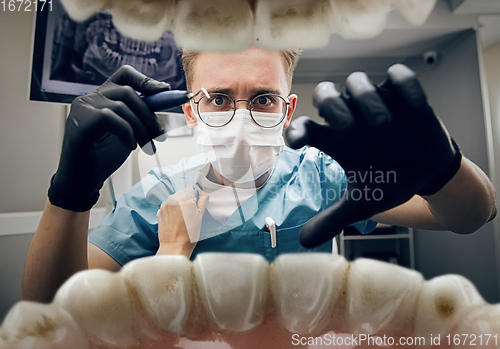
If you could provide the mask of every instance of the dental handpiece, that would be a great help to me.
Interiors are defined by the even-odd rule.
[[[164,111],[181,105],[190,101],[194,97],[201,93],[208,97],[207,89],[202,88],[198,92],[194,94],[188,91],[182,90],[177,90],[165,91],[152,95],[145,96],[141,96],[142,100],[147,104],[151,111],[156,112]]]
[[[170,91],[164,91],[153,95],[143,96],[141,97],[143,101],[147,104],[151,111],[156,112],[162,111],[176,107],[181,105],[189,101],[195,95],[187,91],[181,90],[174,90]]]
[[[181,105],[189,101],[200,93],[202,93],[208,98],[208,93],[205,88],[201,88],[198,92],[194,94],[188,91],[182,90],[177,90],[165,91],[152,95],[145,96],[141,96],[141,99],[147,104],[151,111],[156,112],[164,111]],[[161,177],[166,177],[162,170],[162,166],[153,141],[152,141],[152,146],[154,150],[154,154]]]

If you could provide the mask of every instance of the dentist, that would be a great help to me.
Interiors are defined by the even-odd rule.
[[[89,210],[95,203],[104,180],[115,171],[138,143],[146,152],[153,153],[152,139],[162,139],[163,130],[152,113],[146,110],[134,91],[153,93],[169,88],[126,67],[122,68],[94,93],[75,99],[68,119],[59,168],[53,178],[46,207],[28,254],[23,281],[23,299],[49,302],[60,285],[75,272],[88,268],[102,268],[115,271],[130,260],[156,254],[182,254],[191,258],[204,251],[260,253],[271,262],[280,253],[315,251],[331,253],[331,240],[341,226],[353,224],[363,233],[371,232],[377,222],[428,229],[471,233],[496,216],[494,191],[488,178],[475,164],[465,158],[429,108],[416,79],[406,67],[389,71],[389,83],[377,90],[363,75],[352,75],[347,83],[351,99],[346,99],[328,87],[315,91],[315,102],[327,123],[320,126],[302,118],[293,123],[287,139],[292,146],[315,145],[319,148],[303,147],[295,151],[284,146],[282,131],[289,127],[298,97],[289,93],[298,53],[292,51],[272,52],[252,47],[245,51],[233,53],[185,52],[184,65],[189,91],[207,88],[209,94],[183,106],[188,126],[198,128],[201,154],[164,169],[167,179],[154,169],[129,192],[119,198],[117,207],[87,239]],[[371,166],[378,171],[395,171],[398,178],[394,183],[366,183],[368,190],[382,189],[384,200],[353,199],[354,187],[345,174],[349,171],[367,171]],[[277,247],[272,247],[265,221],[268,216],[275,220],[277,229]],[[339,158],[341,165],[320,150]],[[419,122],[399,122],[405,118]],[[361,207],[361,214],[352,212]],[[300,233],[305,225],[306,236]]]

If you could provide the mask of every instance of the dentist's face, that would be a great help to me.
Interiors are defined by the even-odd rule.
[[[284,127],[288,127],[297,101],[297,95],[288,96],[289,88],[281,55],[279,51],[265,51],[252,46],[247,51],[226,53],[218,52],[202,52],[196,59],[193,72],[192,93],[203,87],[207,89],[209,93],[224,93],[235,99],[246,99],[250,100],[257,95],[264,93],[271,93],[279,95],[290,101],[287,117]],[[188,126],[192,127],[196,126],[196,104],[188,103],[183,106]],[[237,108],[248,108],[248,102],[237,102]],[[200,96],[195,97],[197,101]]]

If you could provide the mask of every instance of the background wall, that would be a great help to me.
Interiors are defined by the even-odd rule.
[[[496,185],[497,195],[497,207],[500,207],[500,198],[498,194],[500,191],[500,159],[497,158],[500,153],[500,42],[498,42],[489,46],[483,51],[484,71],[484,75],[487,85],[488,93],[487,93],[490,118],[491,122],[492,136],[492,146],[496,155],[493,168],[494,174],[493,180]],[[493,223],[496,228],[496,236],[495,245],[497,249],[496,257],[497,261],[496,265],[497,273],[500,273],[500,222],[497,218]],[[495,20],[498,26],[500,26],[500,16],[496,16]]]
[[[63,132],[65,108],[60,105],[28,101],[28,89],[30,78],[31,52],[33,30],[34,12],[8,12],[0,11],[0,69],[1,73],[0,86],[0,213],[12,212],[43,211],[50,178],[57,168]],[[10,307],[20,299],[22,273],[27,252],[33,234],[0,236],[0,319],[2,319]]]

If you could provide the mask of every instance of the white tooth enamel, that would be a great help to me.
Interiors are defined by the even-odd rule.
[[[436,3],[436,0],[393,0],[392,2],[395,9],[402,13],[407,20],[414,25],[418,26],[423,25],[429,16],[433,9]]]
[[[253,43],[253,14],[248,0],[190,0],[188,1],[180,1],[177,6],[177,10],[174,18],[173,27],[173,32],[179,46],[202,51],[238,51],[243,50],[248,47]]]
[[[344,276],[348,267],[348,263],[343,257],[326,254],[309,253],[301,255],[293,254],[280,255],[270,266],[269,273],[270,287],[274,303],[281,325],[291,333],[305,334],[320,333],[329,327],[332,312],[343,287]]]
[[[364,0],[331,0],[332,6],[332,21],[334,25],[334,31],[346,39],[367,39],[375,37],[384,30],[387,16],[392,9],[391,0],[366,1]]]
[[[191,263],[185,256],[155,256],[136,260],[126,264],[120,272],[132,293],[138,296],[140,304],[154,324],[159,328],[174,333],[180,333],[184,328],[191,309],[192,301]]]
[[[137,343],[133,334],[134,322],[131,302],[124,282],[119,274],[97,269],[92,269],[75,274],[61,286],[54,299],[54,303],[66,310],[89,335],[104,343],[119,346],[125,346]]]
[[[257,2],[255,16],[256,20],[255,31],[255,44],[265,49],[294,48],[300,47],[305,48],[319,47],[327,45],[331,31],[331,25],[332,21],[330,17],[332,13],[330,0],[312,0],[308,1],[300,0],[261,0]]]
[[[110,7],[111,1],[105,0],[60,0],[65,9],[68,14],[76,21],[85,21],[93,15]]]
[[[172,347],[179,339],[179,335],[196,340],[214,340],[214,333],[205,328],[205,320],[213,329],[234,332],[246,332],[263,325],[265,315],[271,315],[265,322],[269,327],[278,317],[277,328],[264,327],[248,333],[248,337],[239,334],[238,341],[245,341],[258,334],[265,343],[271,338],[287,336],[290,332],[304,335],[319,334],[329,331],[356,334],[384,334],[388,336],[426,337],[426,344],[439,335],[443,346],[449,333],[451,346],[457,348],[468,347],[457,340],[464,341],[472,347],[498,349],[500,339],[500,305],[487,305],[470,282],[461,276],[451,275],[443,276],[424,282],[419,273],[389,264],[363,259],[348,264],[342,257],[326,254],[292,254],[279,256],[270,266],[261,255],[204,253],[197,256],[196,261],[191,263],[185,257],[175,256],[152,257],[130,262],[118,274],[96,269],[73,275],[57,292],[54,302],[49,305],[27,302],[18,302],[7,315],[0,329],[0,348],[17,349],[75,348],[84,349],[90,347]],[[153,324],[165,333],[159,332],[140,321],[146,313]]]
[[[61,349],[85,349],[90,346],[85,336],[76,323],[68,313],[62,309],[54,305],[49,305],[24,301],[17,303],[8,313],[5,318],[0,331],[0,347],[15,349],[13,348]]]
[[[200,300],[208,317],[218,329],[239,332],[249,331],[261,325],[264,319],[267,299],[268,281],[267,274],[268,264],[262,256],[254,254],[238,254],[204,253],[198,255],[193,263],[194,276],[199,293]]]
[[[131,37],[138,40],[151,41],[155,41],[162,36],[163,33],[171,29],[171,24],[173,16],[175,12],[175,0],[151,0],[145,1],[140,4],[133,0],[121,1],[115,1],[110,11],[113,17],[113,24],[123,35]]]
[[[424,282],[421,274],[415,271],[383,262],[366,259],[357,259],[351,266],[349,277],[349,285],[347,299],[346,317],[349,323],[349,333],[359,334],[390,333],[401,333],[412,326],[415,315],[415,307]]]
[[[451,340],[452,348],[480,347],[481,348],[496,349],[500,348],[500,304],[494,305],[490,305],[488,304],[475,309],[461,320],[459,325],[451,332]]]
[[[102,10],[110,8],[115,26],[124,34],[134,39],[152,41],[159,39],[166,30],[172,28],[179,46],[192,50],[227,51],[238,51],[255,44],[267,49],[320,47],[327,45],[330,33],[337,33],[347,39],[366,39],[375,37],[384,29],[388,13],[394,9],[398,10],[414,25],[424,24],[437,0],[253,0],[126,0],[63,0],[63,4],[71,18],[81,21]]]
[[[418,304],[415,327],[415,334],[420,335],[439,334],[443,335],[448,333],[455,324],[474,309],[484,305],[484,301],[470,281],[463,277],[458,275],[444,275],[425,282]]]

